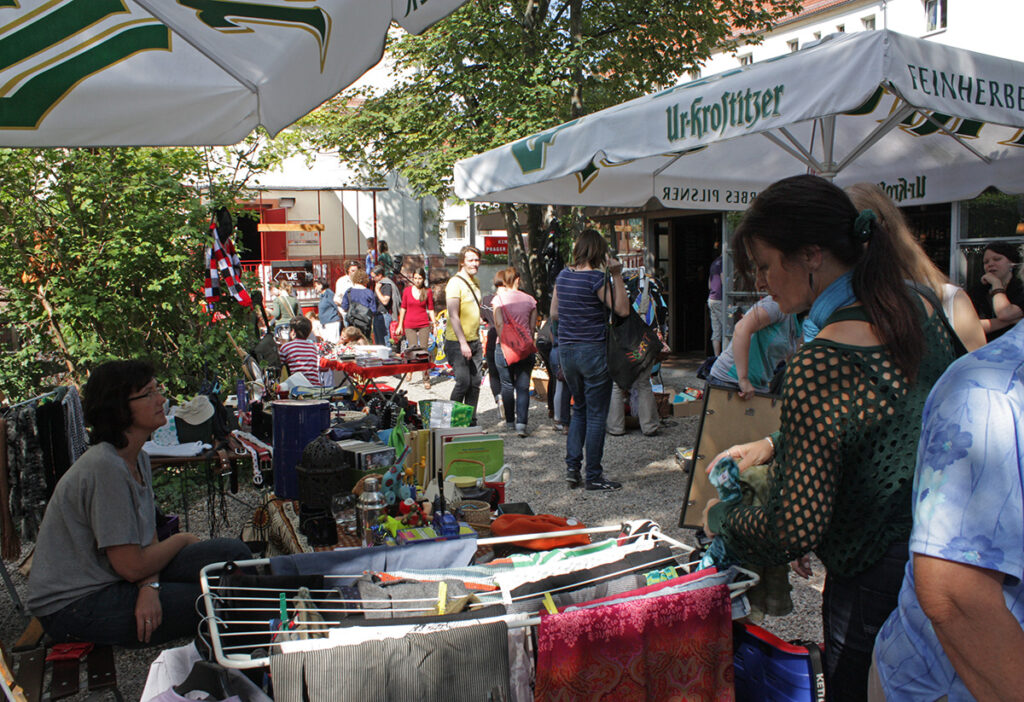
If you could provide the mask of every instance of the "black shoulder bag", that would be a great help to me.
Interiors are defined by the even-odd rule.
[[[655,330],[646,323],[630,304],[629,314],[625,317],[619,317],[614,310],[614,289],[610,276],[606,270],[606,288],[610,291],[612,306],[609,313],[607,362],[610,376],[623,390],[628,390],[644,371],[653,366],[661,349],[661,342]]]

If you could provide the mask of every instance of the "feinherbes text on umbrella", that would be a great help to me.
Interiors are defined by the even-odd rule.
[[[717,131],[723,133],[729,127],[738,127],[751,128],[763,118],[770,116],[780,116],[781,97],[784,90],[784,85],[777,85],[763,90],[750,90],[733,92],[725,91],[717,101],[704,104],[702,96],[695,98],[688,107],[677,104],[666,109],[667,123],[667,136],[669,141],[676,141],[689,136],[699,138],[709,133]]]
[[[913,89],[921,91],[925,94],[980,105],[996,106],[1024,111],[1024,85],[991,80],[938,70],[929,67],[907,64]]]

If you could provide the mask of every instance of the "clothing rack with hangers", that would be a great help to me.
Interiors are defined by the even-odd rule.
[[[37,403],[47,398],[57,395],[64,388],[55,388],[55,389],[41,394],[32,398],[14,403],[5,405],[0,408],[0,412],[6,413],[11,410],[24,406]]]
[[[511,629],[540,625],[539,611],[555,612],[562,597],[588,587],[599,593],[617,578],[657,574],[664,580],[692,573],[699,560],[693,560],[694,548],[662,533],[656,524],[643,520],[615,526],[479,539],[475,543],[482,546],[583,535],[610,535],[615,537],[574,550],[608,553],[610,565],[596,577],[558,582],[558,567],[551,565],[553,550],[522,557],[538,563],[501,571],[494,578],[500,585],[484,591],[476,566],[397,571],[372,574],[388,585],[416,578],[417,596],[389,598],[383,610],[382,600],[363,598],[364,588],[340,587],[340,582],[367,578],[367,571],[324,574],[322,587],[306,588],[268,576],[261,584],[240,585],[229,582],[226,572],[268,571],[272,559],[255,559],[234,564],[214,564],[202,569],[201,578],[204,625],[215,660],[225,668],[246,669],[268,666],[272,654],[337,646],[335,637],[354,627],[426,622],[424,616],[456,615],[479,625],[502,621]],[[735,566],[713,577],[728,587],[734,618],[749,612],[743,595],[760,581],[755,573]],[[527,578],[536,574],[544,584],[551,578],[553,585],[525,594],[514,594],[505,577],[510,573]],[[466,585],[464,590],[450,591],[453,579]],[[564,562],[570,573],[573,563],[567,556]],[[575,605],[563,605],[563,611],[570,611]],[[613,559],[621,551],[621,564]]]

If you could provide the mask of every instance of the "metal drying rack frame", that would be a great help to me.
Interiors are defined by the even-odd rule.
[[[203,622],[209,625],[210,645],[217,663],[227,668],[248,669],[269,666],[269,650],[279,644],[274,640],[280,632],[266,630],[267,640],[259,645],[233,645],[226,639],[234,634],[224,630],[226,623],[217,613],[217,606],[234,606],[237,611],[246,611],[246,603],[261,602],[263,606],[255,609],[266,611],[269,601],[266,596],[254,597],[225,596],[220,591],[228,589],[219,585],[220,572],[227,563],[215,563],[203,568],[200,575],[204,613]],[[640,533],[623,533],[624,524],[544,533],[482,538],[476,542],[482,547],[546,538],[561,538],[574,535],[617,534],[628,540],[649,539],[665,543],[679,554],[672,558],[677,562],[680,556],[687,560],[696,549],[662,533],[658,525],[651,521],[649,529]],[[318,611],[341,614],[364,613],[363,601],[313,597],[309,601],[316,604]],[[390,602],[410,605],[406,607],[393,607],[390,611],[402,611],[410,614],[433,612],[438,598],[426,599],[392,600]],[[759,583],[760,578],[756,573],[742,568],[736,568],[746,579],[728,584],[731,598],[737,598]],[[539,616],[519,615],[508,625],[512,628],[538,625],[541,620]],[[575,588],[640,570],[635,566],[588,581],[573,583],[570,588]],[[302,625],[305,633],[322,634],[339,627],[338,623],[326,621],[319,628]],[[270,563],[269,557],[235,562],[239,567],[267,567]],[[267,625],[266,619],[232,620],[232,624]],[[497,617],[481,617],[480,623],[508,619],[508,614]],[[298,592],[298,588],[280,589],[290,599]],[[652,567],[669,564],[663,558],[641,567]],[[326,576],[350,579],[360,577],[362,573]],[[682,564],[674,563],[677,567],[692,568],[700,561],[690,561]],[[479,605],[497,604],[502,600],[494,599]],[[369,619],[366,625],[372,626],[381,620]],[[263,648],[268,655],[253,656]],[[253,636],[251,630],[237,635]],[[250,588],[261,592],[270,588]],[[248,588],[232,587],[233,592]],[[539,592],[526,596],[535,599]]]

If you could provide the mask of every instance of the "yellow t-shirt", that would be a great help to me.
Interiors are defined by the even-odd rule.
[[[477,282],[467,276],[461,274],[451,277],[446,286],[446,300],[458,298],[460,302],[459,317],[464,334],[467,341],[475,341],[479,339],[480,315],[478,300],[480,299],[480,289]],[[445,339],[451,341],[458,341],[450,320],[445,332]],[[467,279],[472,282],[472,287],[467,283]]]

